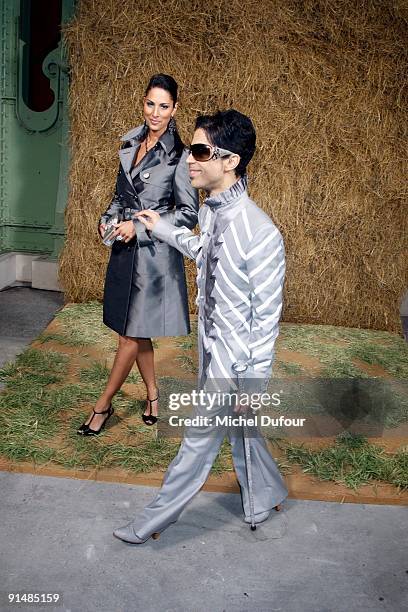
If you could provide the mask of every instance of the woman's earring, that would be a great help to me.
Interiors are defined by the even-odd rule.
[[[175,120],[173,116],[172,115],[168,124],[168,130],[170,133],[174,133],[175,132],[177,128]]]

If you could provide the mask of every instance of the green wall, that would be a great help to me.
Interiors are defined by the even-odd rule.
[[[68,121],[67,108],[68,74],[61,42],[43,61],[43,71],[50,82],[50,87],[54,93],[54,102],[46,112],[34,112],[25,104],[23,95],[26,84],[26,73],[24,57],[28,47],[24,39],[24,19],[27,24],[27,0],[0,0],[1,20],[1,76],[0,143],[0,252],[13,251],[48,253],[57,257],[64,233],[64,210],[67,198],[68,150]],[[69,20],[74,10],[74,0],[62,0],[62,24]]]

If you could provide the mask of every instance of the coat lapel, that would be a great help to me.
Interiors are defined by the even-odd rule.
[[[155,166],[160,164],[160,159],[154,149],[151,149],[143,158],[136,168],[132,178],[135,178],[139,174],[146,168],[152,168]],[[135,156],[137,152],[136,150],[134,156]]]
[[[119,149],[119,158],[127,179],[133,188],[133,178],[141,173],[144,169],[153,167],[160,164],[162,155],[167,156],[171,159],[175,145],[174,135],[168,130],[161,136],[160,141],[163,151],[157,152],[153,149],[146,154],[138,165],[132,178],[132,168],[134,160],[141,145],[139,140],[145,130],[145,126],[141,125],[131,130],[121,137],[121,141],[129,143],[129,147]]]
[[[133,186],[132,178],[131,177],[130,172],[133,162],[134,157],[140,145],[136,145],[131,147],[119,150],[119,154],[120,162],[122,166],[126,176],[131,185]]]
[[[129,183],[133,186],[132,178],[130,174],[134,159],[140,146],[139,138],[142,135],[144,128],[143,124],[129,131],[121,137],[121,142],[129,142],[131,146],[125,148],[121,148],[119,151],[120,162],[122,166]]]

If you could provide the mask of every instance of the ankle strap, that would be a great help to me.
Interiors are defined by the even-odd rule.
[[[98,412],[93,409],[93,412],[96,414],[105,414],[109,412],[110,412],[111,408],[111,405],[109,405],[108,409],[104,411],[100,412]]]

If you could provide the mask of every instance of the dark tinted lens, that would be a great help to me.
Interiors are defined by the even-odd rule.
[[[210,159],[211,155],[211,149],[209,145],[198,143],[199,144],[194,144],[190,146],[191,153],[195,160],[198,161],[207,161]]]

